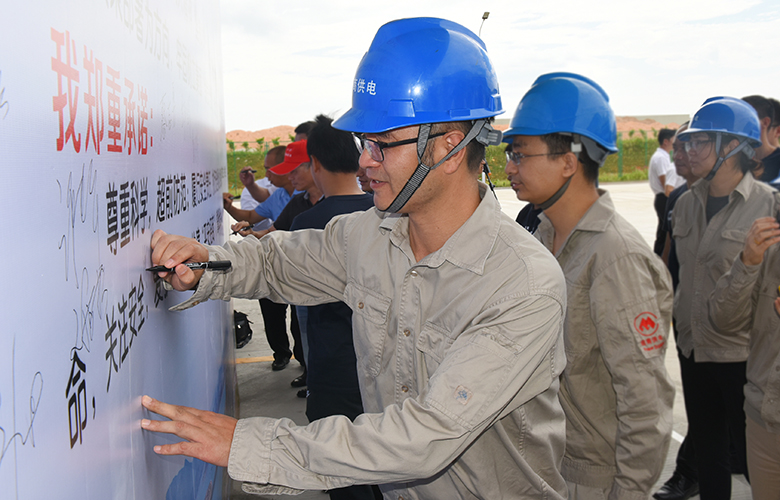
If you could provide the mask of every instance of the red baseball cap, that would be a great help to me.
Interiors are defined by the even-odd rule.
[[[286,175],[302,164],[311,161],[307,153],[306,140],[300,140],[302,141],[293,142],[287,145],[283,162],[269,169],[274,173],[280,175]]]

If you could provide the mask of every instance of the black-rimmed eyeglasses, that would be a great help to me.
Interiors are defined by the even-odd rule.
[[[565,153],[553,153],[537,154],[527,155],[522,153],[516,152],[506,152],[507,162],[510,162],[519,165],[521,161],[525,158],[543,156],[554,156],[563,154]]]
[[[362,134],[354,134],[355,142],[360,153],[362,154],[363,150],[367,150],[371,159],[377,162],[381,162],[384,161],[384,157],[383,150],[389,148],[416,143],[418,138],[414,138],[386,143],[387,142],[376,141],[365,138]],[[429,135],[429,139],[444,135],[444,132],[440,133]]]

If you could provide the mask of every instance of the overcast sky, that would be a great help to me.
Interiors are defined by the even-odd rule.
[[[565,0],[523,1],[397,0],[385,3],[347,0],[280,2],[265,0],[221,0],[221,6],[226,130],[257,130],[280,125],[296,125],[321,113],[336,116],[349,109],[354,72],[378,28],[387,21],[407,17],[429,16],[449,19],[479,33],[483,11],[491,12],[480,31],[498,76],[505,112],[500,118],[511,118],[519,101],[538,75],[555,71],[578,72],[595,80],[609,93],[616,115],[691,114],[707,97],[718,95],[742,96],[756,94],[780,98],[780,68],[777,43],[780,38],[780,0]]]

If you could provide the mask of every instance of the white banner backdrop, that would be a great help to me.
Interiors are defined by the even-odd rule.
[[[171,403],[218,411],[231,411],[235,376],[228,303],[209,303],[178,314],[166,310],[189,294],[166,293],[144,269],[151,265],[149,245],[152,232],[158,228],[209,243],[221,243],[226,239],[220,193],[227,188],[220,52],[219,10],[217,0],[41,0],[33,2],[4,2],[0,40],[0,194],[3,273],[0,312],[0,498],[7,499],[204,499],[221,498],[222,470],[195,460],[157,456],[152,445],[174,440],[140,431],[140,419],[149,417],[139,402],[144,393]]]

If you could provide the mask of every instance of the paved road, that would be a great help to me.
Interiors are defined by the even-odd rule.
[[[300,424],[306,424],[305,409],[305,400],[296,397],[296,389],[289,386],[289,381],[300,374],[300,369],[294,361],[284,370],[277,372],[271,371],[270,364],[272,352],[265,341],[262,324],[262,317],[257,300],[234,299],[234,308],[248,314],[254,331],[253,339],[246,347],[236,351],[241,417],[259,416],[288,417]],[[653,205],[653,196],[647,182],[627,182],[601,185],[610,193],[617,211],[636,227],[651,247],[654,241],[657,220]],[[664,471],[658,483],[659,487],[672,473],[677,450],[687,428],[687,421],[684,410],[679,370],[673,339],[669,334],[670,342],[666,357],[666,365],[676,387],[676,392],[673,415],[674,419],[672,443]],[[508,188],[499,188],[495,191],[505,213],[514,219],[525,203],[517,200],[513,191]],[[734,476],[732,499],[751,499],[749,486],[742,476]],[[320,500],[328,497],[320,492],[308,492],[295,498],[302,500]],[[235,482],[233,499],[257,499],[261,497],[241,494]],[[285,498],[281,497],[262,497],[267,498]],[[232,236],[234,240],[240,236]]]

